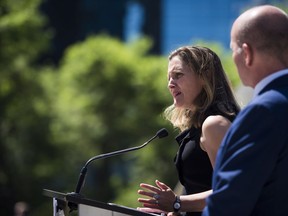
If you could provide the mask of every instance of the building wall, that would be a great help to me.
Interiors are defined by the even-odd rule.
[[[267,3],[272,1],[258,0],[204,0],[200,1],[186,0],[163,0],[162,4],[163,14],[162,22],[163,28],[161,49],[162,53],[167,53],[179,46],[193,43],[200,39],[210,41],[216,41],[221,43],[224,47],[229,48],[230,38],[230,30],[233,22],[238,15],[244,10],[252,6]]]

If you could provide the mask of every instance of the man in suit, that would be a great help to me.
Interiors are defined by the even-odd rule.
[[[248,10],[239,16],[233,24],[231,31],[231,41],[230,45],[233,52],[233,59],[236,65],[240,78],[244,85],[254,88],[254,96],[251,102],[239,113],[223,140],[217,156],[213,177],[213,193],[208,199],[202,216],[288,216],[288,210],[288,17],[286,13],[277,7],[266,5],[262,5]]]

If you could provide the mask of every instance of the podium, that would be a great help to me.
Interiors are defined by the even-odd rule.
[[[77,216],[145,216],[160,215],[158,214],[154,214],[142,212],[135,209],[124,206],[111,203],[105,203],[85,198],[80,195],[75,194],[71,193],[67,193],[67,194],[55,191],[44,189],[42,194],[53,199],[53,216],[69,216],[71,212],[77,211]]]

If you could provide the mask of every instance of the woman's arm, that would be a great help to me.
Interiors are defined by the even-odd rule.
[[[214,115],[206,118],[202,126],[202,132],[200,140],[200,145],[203,150],[207,152],[208,156],[213,167],[214,168],[217,152],[222,141],[225,135],[231,124],[231,122],[226,118],[220,115]]]
[[[175,200],[176,195],[167,185],[157,180],[155,180],[156,186],[151,185],[143,183],[139,185],[146,190],[138,190],[139,194],[150,198],[139,198],[138,201],[143,204],[143,208],[138,208],[138,210],[149,212],[154,212],[150,209],[160,209],[166,212],[173,212],[173,204]],[[212,193],[212,189],[207,191],[195,194],[188,195],[184,195],[180,196],[181,203],[181,207],[180,212],[198,212],[202,211],[205,206],[205,199]],[[152,198],[157,194],[158,198]]]

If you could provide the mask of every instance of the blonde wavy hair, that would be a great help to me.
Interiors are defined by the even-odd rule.
[[[198,128],[201,127],[203,122],[213,107],[213,112],[226,116],[236,116],[240,109],[236,101],[230,84],[224,71],[219,57],[211,50],[209,48],[197,46],[185,46],[179,48],[171,53],[168,58],[169,62],[173,57],[178,56],[184,63],[188,65],[191,70],[191,73],[194,72],[204,81],[203,89],[193,102],[195,109],[193,112],[191,110],[184,108],[179,108],[172,105],[166,108],[164,112],[164,117],[171,122],[174,127],[178,128],[182,131],[192,127]]]

